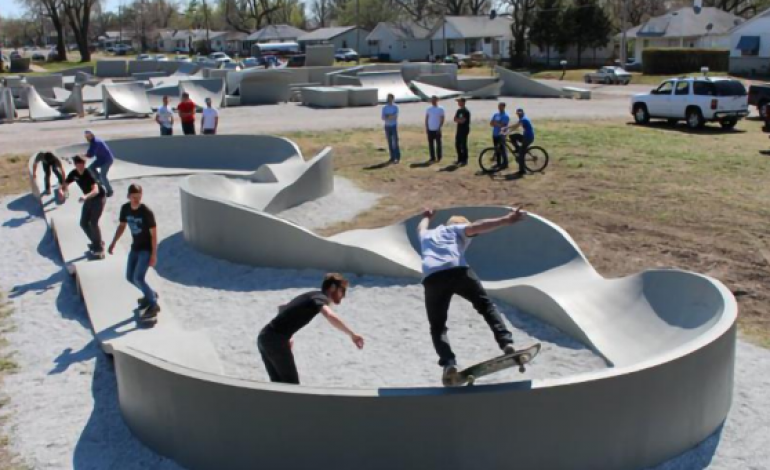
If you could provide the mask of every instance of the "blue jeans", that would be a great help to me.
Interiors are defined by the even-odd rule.
[[[151,251],[140,251],[131,249],[128,256],[126,275],[128,281],[142,291],[144,298],[148,301],[150,306],[154,306],[157,302],[156,293],[147,283],[145,279],[149,267],[149,263],[151,255]]]
[[[168,128],[162,125],[160,127],[160,135],[163,136],[172,136],[173,134],[173,128]]]
[[[89,168],[93,170],[102,186],[105,188],[108,197],[111,197],[113,194],[113,190],[108,178],[108,174],[113,163],[114,162],[110,162],[98,164],[94,161]]]
[[[388,148],[390,156],[390,161],[395,162],[400,161],[401,156],[399,146],[398,130],[397,126],[387,126],[383,129],[385,129],[386,139],[388,144]]]

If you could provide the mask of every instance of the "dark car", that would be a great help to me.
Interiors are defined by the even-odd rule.
[[[299,54],[297,55],[293,55],[288,57],[288,60],[287,67],[303,67],[305,63],[305,55],[303,54]]]
[[[754,84],[749,87],[748,104],[755,106],[759,112],[760,117],[764,119],[768,116],[770,101],[770,83],[763,84]]]

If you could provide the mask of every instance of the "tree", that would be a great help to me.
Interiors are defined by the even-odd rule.
[[[273,15],[274,21],[278,24],[288,24],[301,29],[305,29],[307,26],[307,19],[305,13],[305,5],[298,0],[283,0],[279,3],[279,7]]]
[[[511,9],[511,29],[513,40],[511,58],[511,66],[515,68],[523,67],[525,62],[524,58],[526,49],[527,35],[534,19],[534,10],[537,4],[535,0],[506,0]]]
[[[94,5],[98,0],[62,0],[64,11],[79,49],[81,57],[81,62],[89,62],[91,59],[91,54],[89,46],[89,36],[91,12]]]
[[[25,4],[28,10],[33,11],[37,11],[49,18],[56,32],[57,38],[57,59],[60,61],[67,61],[67,50],[65,40],[64,24],[65,18],[63,14],[64,7],[63,0],[26,0]]]
[[[546,52],[546,65],[550,65],[550,53],[552,48],[558,44],[562,34],[562,9],[561,0],[539,0],[529,36],[530,41]]]
[[[767,7],[767,3],[760,0],[704,0],[703,6],[715,7],[726,12],[732,13],[732,14],[748,18],[756,15],[759,10],[758,7],[763,8]]]
[[[371,31],[381,22],[390,22],[395,21],[399,18],[393,6],[392,2],[384,0],[359,0],[358,25],[362,28]],[[346,4],[344,9],[340,12],[338,20],[343,25],[356,25],[356,1],[351,1]]]
[[[562,29],[565,34],[566,41],[562,41],[560,49],[564,52],[569,46],[575,46],[577,54],[577,66],[581,66],[582,52],[589,47],[602,47],[608,43],[611,30],[611,23],[603,9],[597,4],[597,0],[575,0],[575,2],[566,9],[563,16]]]
[[[272,24],[272,17],[281,7],[283,0],[221,0],[220,9],[224,11],[223,15],[226,23],[235,30],[250,34],[253,30],[259,29],[265,24]]]
[[[322,28],[328,26],[332,18],[333,5],[332,0],[314,0],[311,4],[311,12],[317,25]]]

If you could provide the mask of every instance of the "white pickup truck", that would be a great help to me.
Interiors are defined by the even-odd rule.
[[[727,78],[696,77],[665,80],[659,87],[646,94],[635,95],[631,100],[631,112],[637,124],[647,124],[651,118],[662,118],[673,124],[683,119],[691,129],[702,128],[706,122],[719,122],[724,129],[733,129],[738,121],[749,115],[747,90],[740,81]]]

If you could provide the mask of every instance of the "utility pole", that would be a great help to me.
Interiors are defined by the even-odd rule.
[[[620,67],[625,68],[627,64],[627,37],[626,33],[627,27],[626,22],[627,0],[620,0],[621,4],[621,34],[620,57]]]
[[[120,0],[119,5],[119,37],[118,44],[122,45],[122,34],[123,18],[122,14],[123,2],[124,1]]]
[[[360,41],[360,25],[359,12],[360,0],[356,0],[356,41],[357,65],[360,65],[361,46]]]

